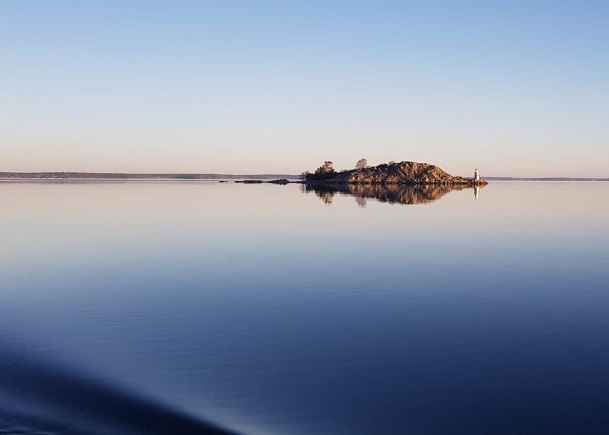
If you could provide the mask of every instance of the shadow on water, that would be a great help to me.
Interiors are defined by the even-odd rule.
[[[304,184],[302,190],[307,193],[313,191],[324,203],[331,204],[335,195],[338,194],[354,196],[357,203],[360,207],[366,207],[366,203],[367,199],[375,199],[382,202],[403,204],[406,205],[423,204],[432,202],[437,200],[453,190],[475,189],[469,186],[457,185],[405,185],[389,184],[385,185],[379,184],[331,184]],[[475,194],[476,200],[478,197],[479,187],[476,187]]]
[[[145,398],[140,397],[99,381],[25,356],[20,352],[8,352],[3,342],[0,354],[0,433],[15,434],[110,435],[142,434],[225,435],[234,434]]]

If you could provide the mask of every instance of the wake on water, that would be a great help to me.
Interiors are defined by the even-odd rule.
[[[0,434],[39,435],[165,435],[175,434],[186,435],[225,435],[234,434],[171,408],[79,374],[75,374],[51,364],[40,362],[19,352],[10,352],[2,342],[0,353]]]

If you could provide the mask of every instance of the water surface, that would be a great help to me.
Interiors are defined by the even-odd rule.
[[[492,183],[474,195],[473,189],[449,191],[308,190],[299,185],[250,185],[197,182],[0,183],[0,412],[0,430],[63,434],[215,433],[215,429],[244,434],[542,434],[604,433],[609,426],[609,315],[609,269],[609,183]]]

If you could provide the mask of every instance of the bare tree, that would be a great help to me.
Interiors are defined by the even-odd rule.
[[[363,158],[359,160],[358,161],[355,166],[355,169],[358,170],[364,169],[367,165],[367,159]]]

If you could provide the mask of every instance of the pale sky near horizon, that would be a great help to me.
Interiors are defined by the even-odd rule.
[[[371,165],[388,161],[412,160],[435,163],[454,175],[471,175],[475,166],[488,176],[609,176],[609,1],[321,1],[231,1],[22,1],[0,0],[0,171],[82,171],[234,173],[295,173],[314,169],[325,160],[333,160],[337,169],[351,168],[364,156]]]

